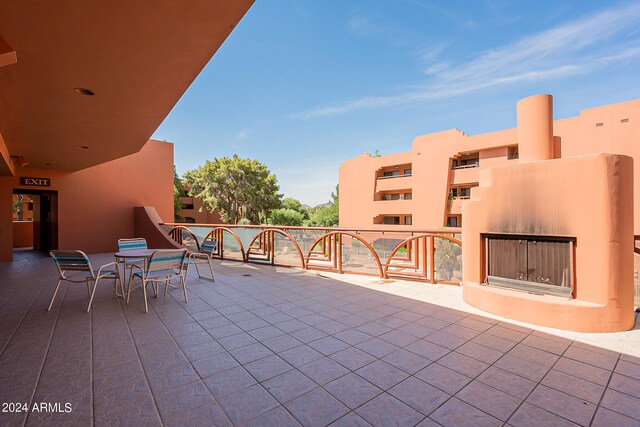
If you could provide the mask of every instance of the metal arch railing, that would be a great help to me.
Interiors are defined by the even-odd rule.
[[[404,239],[392,250],[383,267],[383,277],[387,278],[391,277],[427,280],[433,284],[438,282],[447,283],[455,283],[448,281],[436,281],[435,256],[436,249],[435,238],[446,240],[461,246],[462,242],[458,239],[444,235],[438,234],[421,234]],[[407,249],[404,257],[397,257],[397,253],[403,248]],[[398,270],[389,270],[391,269],[400,269]]]
[[[168,233],[169,236],[180,245],[185,246],[184,241],[184,237],[183,232],[185,232],[194,240],[196,247],[196,251],[199,252],[200,250],[200,245],[196,235],[189,227],[181,225],[177,225],[172,228]]]
[[[420,257],[420,238],[426,236],[425,247],[440,250],[437,243],[429,245],[429,235],[436,239],[441,238],[459,245],[461,241],[451,236],[461,233],[459,228],[423,229],[407,227],[347,228],[260,225],[188,224],[189,228],[183,223],[160,223],[168,230],[170,235],[180,239],[177,234],[173,234],[169,229],[177,228],[189,230],[188,236],[199,243],[205,238],[215,238],[219,241],[213,256],[222,260],[260,263],[272,263],[276,265],[290,267],[302,267],[309,270],[320,270],[360,274],[397,279],[424,281],[428,282],[439,273],[410,275],[400,273],[401,268],[415,262],[416,256]],[[275,238],[276,233],[284,236],[296,248],[281,258],[278,249],[281,241]],[[458,283],[458,269],[456,265],[451,272],[456,282],[436,279],[437,283]],[[237,244],[224,243],[227,233],[231,235]],[[188,237],[185,232],[183,238]],[[406,252],[401,250],[406,247]]]
[[[374,248],[364,239],[360,236],[354,233],[346,231],[334,231],[325,234],[318,238],[310,247],[305,260],[306,264],[306,269],[316,269],[334,271],[342,274],[344,272],[343,268],[342,251],[342,236],[346,235],[359,241],[368,249],[376,263],[381,279],[383,276],[383,269],[378,255]],[[314,251],[314,248],[322,241],[322,252]],[[321,261],[322,263],[318,264],[310,261]],[[311,258],[312,255],[321,255],[314,258]]]
[[[294,238],[288,233],[282,230],[278,229],[269,228],[258,233],[252,240],[247,249],[245,259],[248,262],[254,261],[258,262],[269,261],[271,265],[275,265],[275,257],[276,253],[275,248],[275,233],[279,234],[290,240],[294,246],[300,258],[301,266],[304,270],[306,263],[302,251]],[[257,240],[258,246],[255,246],[255,244]]]
[[[205,239],[213,238],[217,239],[217,245],[215,250],[211,255],[217,258],[224,259],[224,232],[229,233],[234,238],[238,245],[241,252],[242,261],[246,261],[246,252],[243,245],[241,240],[234,231],[227,227],[221,226],[212,229],[205,237]]]

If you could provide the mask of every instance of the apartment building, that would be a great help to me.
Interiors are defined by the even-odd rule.
[[[178,212],[178,222],[206,224],[219,224],[224,222],[220,214],[217,210],[209,211],[204,207],[201,199],[191,196],[186,188],[180,198],[181,208]]]
[[[478,185],[482,171],[493,167],[519,163],[518,137],[541,131],[527,124],[536,122],[528,117],[536,113],[523,108],[518,114],[518,127],[477,135],[467,135],[463,131],[455,129],[419,136],[414,139],[411,151],[383,156],[373,156],[367,153],[342,163],[339,172],[340,198],[340,227],[402,228],[408,226],[424,229],[435,229],[443,227],[462,227],[464,220],[462,213],[462,203],[471,197],[472,189]],[[640,160],[640,99],[583,110],[578,116],[552,121],[552,137],[551,158],[572,157],[603,152],[627,155]],[[637,167],[634,176],[634,197],[636,205],[640,202],[640,172]],[[634,220],[636,234],[640,233],[640,209],[636,208]]]

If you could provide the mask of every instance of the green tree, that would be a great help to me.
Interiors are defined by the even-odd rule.
[[[459,264],[458,258],[462,253],[460,245],[445,239],[435,239],[434,245],[435,247],[434,263],[437,277],[442,280],[450,280],[453,276],[455,267],[460,265]]]
[[[22,222],[24,213],[23,210],[23,202],[24,202],[22,194],[18,194],[16,198],[16,200],[12,205],[12,211],[17,214],[17,220]]]
[[[292,209],[280,208],[272,211],[269,219],[269,223],[273,225],[294,226],[301,226],[305,219],[302,213]]]
[[[204,165],[185,174],[185,180],[190,189],[192,195],[201,199],[205,208],[211,210],[217,209],[225,221],[235,224],[242,218],[246,218],[254,224],[260,224],[267,218],[271,210],[280,206],[282,195],[278,194],[279,187],[276,178],[265,165],[256,160],[244,159],[235,155],[231,158],[227,157],[216,158],[212,161],[206,161]]]
[[[339,222],[339,189],[337,184],[336,187],[336,191],[331,194],[332,200],[328,206],[324,206],[316,207],[311,214],[308,223],[309,226],[329,227],[338,226]]]
[[[302,214],[304,220],[309,220],[310,216],[309,215],[309,210],[305,207],[297,200],[293,198],[289,197],[284,199],[283,199],[281,207],[283,209],[288,209],[293,210]]]
[[[181,202],[181,198],[183,195],[185,190],[181,180],[178,175],[174,164],[174,221],[178,222],[182,220],[182,218],[179,213],[183,206]]]

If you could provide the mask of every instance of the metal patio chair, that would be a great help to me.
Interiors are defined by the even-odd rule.
[[[157,250],[151,256],[145,266],[136,265],[132,265],[130,275],[128,282],[127,297],[127,305],[130,298],[132,281],[138,278],[140,279],[144,297],[145,307],[145,312],[148,312],[148,308],[146,288],[147,284],[151,283],[154,290],[155,297],[157,296],[159,283],[165,283],[165,296],[169,286],[173,286],[170,282],[175,278],[179,278],[179,282],[182,286],[185,299],[185,303],[188,302],[185,279],[182,273],[187,251],[186,249],[171,249],[167,250]]]
[[[190,264],[194,264],[199,278],[202,279],[210,279],[206,277],[201,275],[198,268],[198,264],[202,264],[207,263],[209,266],[211,274],[211,281],[215,281],[213,270],[211,262],[215,251],[217,247],[217,239],[213,238],[209,238],[211,239],[206,239],[200,244],[200,248],[198,252],[193,252],[189,253],[188,258],[186,265],[186,272],[188,272],[188,268]]]
[[[143,249],[148,249],[146,240],[143,238],[127,238],[123,239],[118,239],[118,251],[123,251]],[[126,276],[126,269],[131,267],[133,265],[139,265],[140,263],[144,263],[144,259],[129,259],[121,261],[124,265],[125,273]]]
[[[85,283],[89,296],[89,302],[87,312],[89,312],[91,307],[97,285],[99,280],[105,278],[114,278],[114,289],[117,295],[117,287],[116,282],[120,282],[120,293],[124,292],[118,266],[116,262],[112,262],[104,265],[99,268],[96,275],[92,267],[90,260],[84,252],[77,250],[51,250],[50,255],[54,261],[59,273],[59,278],[49,305],[47,311],[50,311],[61,283],[65,281],[73,283]],[[89,282],[91,281],[95,282],[92,291]],[[69,277],[73,275],[78,277]]]

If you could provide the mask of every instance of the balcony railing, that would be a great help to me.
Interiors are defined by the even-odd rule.
[[[292,267],[313,270],[370,275],[382,278],[393,278],[457,284],[461,281],[461,244],[459,230],[431,230],[409,229],[398,230],[374,229],[294,227],[211,224],[194,224],[168,223],[163,225],[172,238],[189,249],[197,251],[204,238],[216,238],[219,244],[214,254],[218,259]]]
[[[385,176],[381,176],[376,179],[380,180],[391,179],[395,178],[410,177],[413,175],[411,174],[399,174],[401,175]]]
[[[471,168],[475,168],[479,167],[479,162],[476,162],[476,163],[464,165],[452,167],[452,170],[467,169]]]

